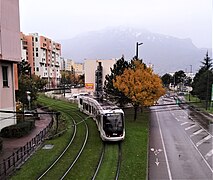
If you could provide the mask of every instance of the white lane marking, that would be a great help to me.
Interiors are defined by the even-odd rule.
[[[164,152],[165,157],[166,161],[168,174],[169,176],[169,180],[172,180],[172,177],[170,167],[168,161],[167,153],[166,150],[164,141],[162,133],[161,128],[159,121],[158,113],[156,113],[157,120],[159,128],[161,138]]]
[[[186,128],[184,129],[187,130],[188,130],[192,128],[196,127],[196,124],[190,126]]]
[[[204,161],[209,169],[210,169],[211,173],[213,173],[213,169],[212,168],[204,157],[199,150],[195,145],[192,140],[189,136],[187,136],[191,143],[200,155],[201,157]],[[184,131],[186,134],[187,135],[186,131]]]
[[[192,137],[199,134],[204,131],[204,129],[200,129],[198,130],[189,136]]]
[[[201,145],[203,143],[211,138],[211,135],[209,135],[207,136],[198,142],[196,144],[197,147]]]
[[[208,160],[209,157],[213,155],[213,149],[211,150],[205,155],[205,159]]]
[[[197,150],[198,154],[200,154],[201,157],[209,169],[210,169],[211,173],[213,173],[213,169],[212,168],[204,157],[196,146],[192,140],[189,136],[187,136],[189,140],[196,150]],[[199,125],[203,130],[204,131],[210,135],[212,138],[213,136],[213,135],[211,135],[208,131],[204,129],[202,125],[199,124]],[[188,113],[184,111],[183,110],[184,114],[186,114],[188,117]],[[184,131],[186,135],[187,135],[186,131]]]
[[[211,135],[211,137],[213,137],[213,135],[212,135],[200,124],[199,125],[207,134]],[[184,110],[183,112],[187,115],[187,114]],[[193,118],[192,117],[192,119],[193,119]]]
[[[182,125],[180,126],[190,123],[188,122],[184,122],[180,124]]]
[[[174,118],[178,121],[181,121],[176,117]],[[173,114],[173,116],[174,116],[174,115]]]

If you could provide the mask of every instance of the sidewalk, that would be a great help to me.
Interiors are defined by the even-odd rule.
[[[3,138],[3,148],[1,153],[0,151],[0,163],[5,159],[8,157],[19,148],[23,146],[28,142],[32,140],[38,133],[47,127],[47,126],[51,121],[52,117],[50,115],[46,114],[41,114],[40,116],[40,120],[36,120],[35,123],[35,127],[29,134],[24,136],[20,138]],[[38,110],[38,112],[42,112],[44,111]]]

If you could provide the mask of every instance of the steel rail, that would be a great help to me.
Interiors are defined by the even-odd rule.
[[[121,165],[122,155],[122,151],[121,142],[119,142],[118,147],[118,157],[117,168],[116,173],[115,180],[118,180],[120,173]]]
[[[76,124],[75,120],[71,117],[72,121],[73,121],[74,129],[72,136],[72,137],[69,143],[63,151],[58,157],[48,168],[43,174],[39,176],[40,177],[36,179],[39,180],[45,176],[52,168],[53,167],[54,167],[61,158],[66,153],[68,149],[71,145],[75,137],[77,131],[76,127],[75,123]]]
[[[99,162],[95,172],[92,178],[92,180],[95,180],[96,177],[102,164],[104,155],[105,153],[105,143],[103,143],[103,147],[101,152]]]
[[[81,155],[83,151],[88,140],[89,130],[88,126],[85,120],[84,123],[86,128],[86,132],[84,141],[82,146],[80,150],[72,163],[69,167],[65,172],[61,178],[59,179],[62,180],[63,180],[71,170]],[[79,114],[75,113],[76,115],[83,119]],[[87,119],[86,117],[85,119]]]

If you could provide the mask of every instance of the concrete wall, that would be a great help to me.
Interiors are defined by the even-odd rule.
[[[3,59],[10,61],[14,61],[19,62],[21,57],[21,53],[20,49],[21,49],[20,35],[19,6],[19,0],[0,0],[0,49],[1,56],[0,58]]]
[[[14,114],[1,112],[2,111],[16,111],[15,98],[15,89],[17,89],[17,76],[14,72],[17,70],[15,64],[21,61],[21,50],[20,33],[19,10],[19,0],[0,0],[0,131],[4,127],[12,125],[16,123],[16,118]],[[3,80],[2,67],[7,67],[8,86],[3,86]]]

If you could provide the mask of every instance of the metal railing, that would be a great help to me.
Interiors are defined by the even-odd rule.
[[[26,145],[19,148],[19,149],[12,153],[12,155],[5,159],[4,158],[2,163],[0,163],[0,179],[5,179],[10,175],[17,169],[19,169],[22,164],[31,156],[36,149],[42,142],[45,138],[46,135],[53,124],[53,117],[52,119],[46,128],[44,129],[38,134],[30,141],[26,143]]]

